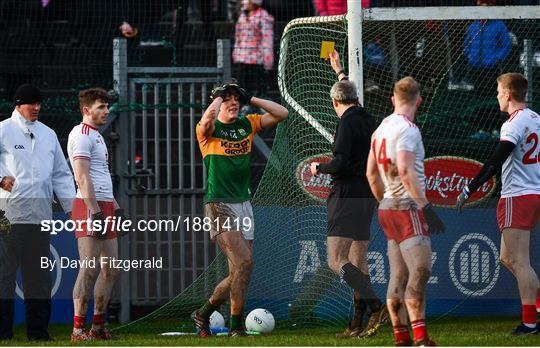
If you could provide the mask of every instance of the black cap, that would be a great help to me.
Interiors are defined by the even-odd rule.
[[[14,97],[14,101],[15,105],[33,104],[34,103],[43,101],[43,96],[39,88],[31,84],[22,84],[16,91]]]

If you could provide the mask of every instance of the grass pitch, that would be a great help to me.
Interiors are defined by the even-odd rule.
[[[279,328],[270,334],[253,336],[242,338],[216,337],[205,339],[201,339],[192,335],[167,337],[142,332],[119,334],[116,341],[78,343],[77,346],[220,346],[384,346],[393,346],[392,330],[388,323],[372,337],[365,339],[336,339],[334,334],[344,328],[339,327],[300,329],[289,329]],[[511,336],[510,332],[521,320],[517,317],[468,317],[464,318],[448,318],[432,322],[428,321],[428,332],[438,344],[444,346],[536,346],[540,345],[540,335],[534,335],[518,337]],[[50,327],[50,334],[55,338],[54,342],[43,344],[27,341],[24,326],[18,326],[15,331],[15,338],[10,341],[0,341],[0,346],[68,346],[72,345],[69,339],[71,325],[54,325]]]

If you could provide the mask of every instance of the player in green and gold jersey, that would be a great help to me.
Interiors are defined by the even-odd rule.
[[[254,236],[253,212],[250,202],[251,196],[250,187],[250,161],[254,135],[263,130],[272,127],[285,120],[288,115],[287,109],[272,101],[254,97],[235,83],[227,83],[212,90],[213,101],[204,113],[196,128],[196,133],[200,148],[208,174],[208,187],[205,199],[205,219],[210,222],[210,238],[216,241],[228,259],[229,275],[218,284],[212,295],[203,307],[194,312],[192,316],[200,337],[210,337],[209,317],[230,296],[231,307],[230,336],[242,336],[246,334],[243,325],[243,312],[246,294],[252,270],[252,244]],[[242,104],[251,104],[258,108],[266,110],[266,114],[250,114],[244,117],[238,116]]]

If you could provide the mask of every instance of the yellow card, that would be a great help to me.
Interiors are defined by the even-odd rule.
[[[335,42],[331,41],[322,41],[320,53],[320,58],[328,59],[330,54],[334,49],[335,45]]]

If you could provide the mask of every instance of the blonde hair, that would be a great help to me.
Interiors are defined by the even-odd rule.
[[[508,90],[512,98],[517,102],[524,103],[526,97],[528,89],[528,82],[526,78],[522,74],[518,73],[506,73],[501,75],[497,78],[497,82],[501,85],[502,88]]]
[[[393,92],[396,99],[407,104],[415,103],[420,96],[420,85],[413,77],[408,76],[401,79],[395,83]]]

